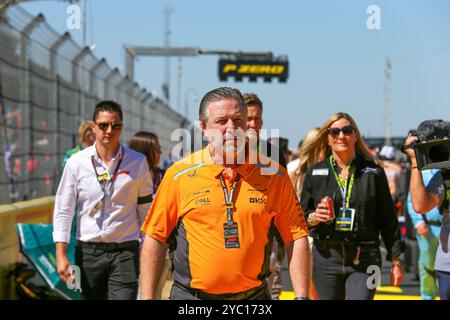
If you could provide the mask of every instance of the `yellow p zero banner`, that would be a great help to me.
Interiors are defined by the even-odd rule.
[[[219,77],[221,81],[226,81],[230,77],[234,77],[236,81],[241,81],[243,77],[247,77],[251,81],[256,81],[257,78],[263,78],[265,82],[270,82],[272,78],[278,78],[280,82],[286,82],[288,75],[288,61],[258,60],[239,60],[219,59]]]

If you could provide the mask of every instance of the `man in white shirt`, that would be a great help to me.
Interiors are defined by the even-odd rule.
[[[94,145],[85,149],[71,157],[66,164],[56,195],[54,214],[54,230],[53,237],[56,244],[57,270],[62,280],[66,282],[69,276],[70,263],[66,254],[73,217],[76,216],[77,224],[75,263],[81,270],[81,279],[82,299],[102,299],[125,300],[136,299],[138,287],[140,228],[150,207],[152,190],[152,181],[145,156],[121,145],[119,141],[123,126],[121,106],[112,101],[102,101],[94,108],[93,129],[97,139]]]

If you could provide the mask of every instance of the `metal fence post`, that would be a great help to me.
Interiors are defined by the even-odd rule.
[[[102,66],[106,65],[106,60],[107,59],[103,58],[97,62],[89,71],[90,75],[90,94],[91,92],[92,96],[95,96],[97,100],[98,100],[100,96],[96,81],[97,76],[97,72]]]
[[[52,176],[52,193],[55,193],[58,183],[59,177],[61,172],[60,159],[62,152],[61,148],[60,129],[61,117],[60,113],[59,98],[59,83],[57,73],[58,72],[57,67],[56,59],[58,52],[59,48],[70,38],[70,34],[66,32],[56,40],[51,46],[49,50],[50,52],[50,58],[49,71],[52,82],[51,89],[50,87],[51,105],[54,107],[55,113],[53,120],[54,121],[53,128],[55,128],[54,139],[53,152],[53,157],[52,161],[54,170]]]
[[[125,94],[125,99],[124,103],[120,101],[117,101],[117,102],[122,104],[123,112],[125,114],[127,114],[127,111],[130,110],[130,86],[129,77],[125,76],[115,87],[117,99],[118,100],[120,99],[118,97],[120,92],[124,92]],[[126,141],[131,138],[128,127],[129,128],[130,126],[125,125],[124,130],[123,139]],[[128,119],[123,119],[129,124],[132,122]],[[125,88],[124,90],[122,89]]]
[[[146,120],[145,115],[144,109],[144,105],[142,102],[143,96],[144,98],[147,92],[147,91],[144,87],[137,96],[136,103],[138,104],[138,108],[140,117],[140,129],[141,131],[144,130],[144,124]]]
[[[105,90],[104,97],[105,95],[105,100],[114,100],[117,98],[115,97],[113,98],[109,96],[113,94],[111,93],[113,92],[109,93],[109,89],[108,87],[110,83],[114,76],[119,75],[120,77],[120,74],[118,68],[115,68],[106,76],[105,81]]]
[[[78,110],[79,120],[82,121],[84,117],[84,97],[82,85],[80,85],[80,80],[79,82],[80,77],[79,72],[78,73],[80,67],[79,64],[86,55],[90,52],[90,48],[89,47],[85,47],[73,58],[72,63],[72,84],[74,84],[77,89],[79,98],[81,98],[77,102],[78,106]]]
[[[28,160],[33,161],[34,155],[34,141],[33,109],[30,102],[31,101],[30,60],[31,60],[28,46],[29,36],[35,28],[36,29],[45,19],[41,13],[32,19],[21,32],[20,43],[20,56],[22,70],[21,73],[21,101],[24,101],[24,118],[28,124],[24,126],[30,131],[26,134],[22,146],[23,154],[21,163],[25,166],[25,178],[23,190],[23,196],[24,200],[30,198],[32,191],[32,174],[28,169]]]

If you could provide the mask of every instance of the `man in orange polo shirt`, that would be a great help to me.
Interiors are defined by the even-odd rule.
[[[142,229],[146,234],[141,255],[141,299],[154,299],[163,264],[167,240],[172,233],[176,240],[173,263],[173,275],[174,283],[171,293],[171,299],[206,299],[231,299],[270,300],[266,278],[270,275],[269,266],[274,228],[277,229],[286,245],[289,266],[293,288],[298,299],[308,299],[309,269],[309,248],[307,240],[307,228],[302,211],[285,169],[273,161],[269,167],[252,160],[260,158],[248,153],[245,134],[247,113],[246,105],[239,90],[230,88],[218,88],[207,93],[202,99],[199,112],[202,129],[208,140],[207,147],[175,163],[167,172],[159,188]]]

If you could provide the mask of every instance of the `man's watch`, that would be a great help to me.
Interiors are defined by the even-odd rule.
[[[294,300],[311,300],[309,297],[305,296],[297,296],[299,297],[295,297]]]

